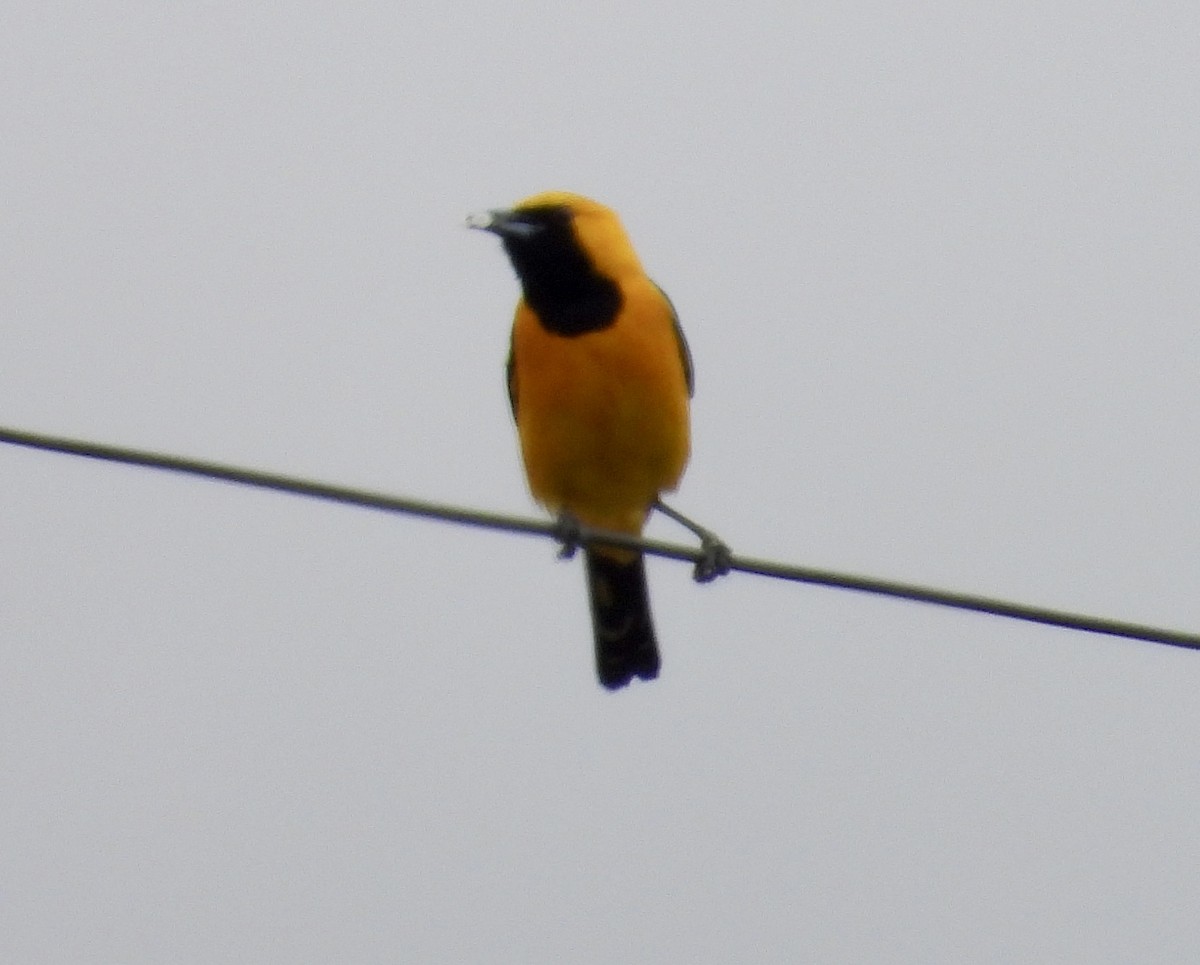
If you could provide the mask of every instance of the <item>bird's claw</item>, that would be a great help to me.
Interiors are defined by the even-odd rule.
[[[555,520],[553,532],[554,537],[560,545],[558,555],[560,559],[567,560],[572,559],[582,544],[582,528],[578,520],[573,515],[561,512]]]
[[[715,535],[709,533],[701,536],[701,556],[696,560],[693,572],[693,579],[699,583],[707,583],[730,572],[732,567],[733,557],[731,549]]]

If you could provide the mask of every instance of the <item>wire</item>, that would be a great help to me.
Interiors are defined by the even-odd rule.
[[[0,426],[0,442],[29,448],[175,472],[383,511],[454,522],[488,529],[561,538],[563,530],[559,523],[417,500],[206,461],[24,431]],[[729,569],[755,575],[885,596],[1069,629],[1200,650],[1200,635],[1186,632],[1010,602],[993,598],[734,555],[729,555]],[[706,561],[710,550],[583,527],[578,530],[578,542],[627,548],[662,557],[700,563]]]

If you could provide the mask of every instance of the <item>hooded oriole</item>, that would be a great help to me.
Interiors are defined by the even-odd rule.
[[[530,491],[550,511],[589,526],[639,535],[660,493],[676,488],[689,456],[689,401],[694,383],[688,348],[670,299],[647,277],[615,212],[591,199],[555,190],[535,195],[510,208],[473,217],[467,224],[498,234],[521,284],[522,294],[516,309],[507,368],[508,389]],[[585,552],[599,682],[609,689],[620,688],[634,677],[653,679],[660,669],[642,555],[626,550],[590,546]]]

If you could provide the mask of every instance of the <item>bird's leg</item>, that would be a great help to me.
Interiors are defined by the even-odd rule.
[[[732,551],[718,536],[667,505],[659,499],[655,499],[654,508],[690,531],[699,538],[701,545],[701,556],[696,562],[693,574],[695,580],[702,583],[711,581],[729,572],[732,565]]]
[[[573,558],[582,543],[582,528],[578,519],[568,511],[562,510],[557,516],[554,523],[553,535],[560,545],[558,557],[565,560]]]

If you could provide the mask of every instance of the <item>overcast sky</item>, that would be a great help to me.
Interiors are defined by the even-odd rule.
[[[463,229],[464,216],[551,187],[585,192],[620,210],[646,266],[678,306],[697,363],[693,461],[675,502],[743,552],[1200,632],[1200,168],[1200,6],[1190,2],[631,3],[203,3],[13,1],[0,19],[0,424],[160,450],[494,510],[531,514],[501,376],[516,285],[496,239]],[[558,562],[552,543],[367,512],[209,482],[0,446],[0,961],[49,963],[1178,962],[1200,959],[1200,654],[738,575],[698,588],[683,564],[649,563],[663,676],[614,694],[596,685],[580,561]]]

